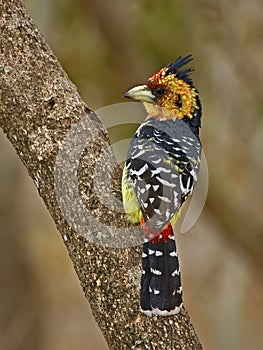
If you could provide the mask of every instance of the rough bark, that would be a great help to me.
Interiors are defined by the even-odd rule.
[[[127,248],[113,248],[93,243],[97,237],[103,237],[106,241],[117,239],[114,235],[115,228],[121,228],[120,222],[124,221],[123,215],[107,209],[99,200],[93,189],[94,166],[103,149],[110,147],[106,131],[100,121],[81,99],[75,87],[71,82],[58,61],[36,28],[20,0],[0,0],[0,25],[1,29],[0,64],[0,87],[1,91],[0,114],[0,125],[14,147],[33,180],[65,243],[84,292],[91,306],[93,314],[111,349],[202,349],[186,310],[175,316],[163,318],[155,317],[149,318],[141,314],[138,303],[141,247]],[[66,155],[58,160],[58,151],[71,127],[81,121],[85,116],[85,122],[76,137],[81,139],[85,135],[87,145],[78,167],[78,187],[86,205],[87,211],[97,221],[103,222],[105,230],[102,230],[100,225],[96,226],[92,220],[86,222],[85,235],[78,233],[75,226],[67,222],[61,210],[61,206],[56,197],[54,179],[56,166],[60,169],[73,166],[74,147],[68,148]],[[104,167],[105,174],[111,173],[116,167],[112,153],[106,153]],[[82,209],[76,201],[74,208],[73,222],[78,222],[83,219],[79,213]],[[61,172],[58,185],[67,188],[68,175]],[[113,181],[114,193],[119,194],[119,179],[117,175]],[[64,195],[71,196],[70,190]],[[124,233],[127,228],[123,225]],[[65,210],[73,210],[66,207]]]

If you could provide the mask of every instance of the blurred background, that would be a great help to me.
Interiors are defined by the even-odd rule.
[[[185,303],[205,350],[232,350],[261,349],[263,341],[262,327],[263,321],[263,213],[263,101],[262,97],[263,85],[262,63],[263,59],[263,2],[259,0],[248,1],[206,0],[195,1],[119,0],[106,1],[98,0],[24,0],[28,10],[87,104],[94,109],[115,103],[124,102],[123,93],[135,84],[143,83],[148,76],[180,55],[194,53],[194,82],[200,91],[203,107],[203,122],[201,136],[209,170],[209,193],[203,213],[189,233],[177,235],[182,264]],[[107,346],[85,300],[63,243],[50,217],[25,170],[9,143],[1,132],[0,137],[0,312],[0,350],[106,350]],[[122,132],[114,135],[115,139],[123,138]]]

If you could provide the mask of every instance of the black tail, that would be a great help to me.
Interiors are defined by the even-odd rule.
[[[160,240],[156,242],[156,238],[152,241],[146,241],[143,246],[142,263],[141,294],[141,307],[144,313],[149,316],[156,315],[168,316],[179,312],[182,305],[182,291],[180,273],[179,262],[176,250],[176,243],[173,235],[165,240],[167,241]]]

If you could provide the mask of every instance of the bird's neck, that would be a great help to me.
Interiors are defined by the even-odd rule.
[[[201,102],[199,98],[197,98],[196,103],[197,103],[197,107],[193,112],[193,117],[191,118],[185,117],[182,119],[191,129],[194,134],[198,137],[199,137],[199,130],[201,126],[202,107]]]
[[[177,116],[170,112],[172,111],[162,107],[155,104],[145,102],[143,103],[147,113],[147,119],[150,118],[155,118],[159,120],[170,119],[175,119],[176,117]]]
[[[151,103],[144,102],[144,106],[146,110],[147,114],[146,120],[152,118],[154,118],[158,120],[173,120],[180,119],[184,121],[191,129],[193,133],[197,136],[199,136],[199,129],[201,126],[201,120],[202,110],[200,100],[199,102],[199,98],[197,102],[198,108],[194,109],[193,114],[191,118],[189,118],[189,116],[178,117],[177,115],[172,113],[167,109]]]

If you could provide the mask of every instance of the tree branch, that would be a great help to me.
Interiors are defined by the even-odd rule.
[[[111,349],[203,349],[191,324],[186,310],[172,317],[161,318],[155,317],[149,318],[141,314],[139,308],[139,284],[141,247],[131,248],[112,248],[94,243],[99,236],[101,241],[109,242],[117,236],[113,234],[124,220],[123,215],[106,209],[93,191],[94,169],[96,162],[102,151],[109,148],[109,141],[103,126],[96,116],[81,99],[75,87],[69,80],[56,58],[34,25],[20,0],[0,0],[1,51],[0,72],[1,103],[0,108],[0,125],[15,148],[20,158],[26,167],[57,226],[63,238],[86,296],[89,301],[95,318]],[[82,140],[85,135],[86,150],[82,155],[78,168],[78,187],[91,220],[85,220],[85,238],[75,230],[78,223],[83,223],[82,209],[73,197],[70,209],[67,200],[74,192],[69,186],[67,173],[60,170],[74,168],[74,146],[67,148],[63,156],[58,157],[59,151],[72,126],[82,121],[84,116],[85,122],[75,135],[77,140]],[[111,174],[116,167],[111,151],[105,153],[104,174]],[[73,213],[72,222],[68,223],[63,214],[68,210]],[[58,187],[67,189],[59,201],[56,191]],[[114,191],[119,192],[119,179],[117,175],[113,183]],[[93,224],[101,221],[103,226]],[[61,176],[56,179],[56,170]],[[124,224],[123,230],[127,232]]]

